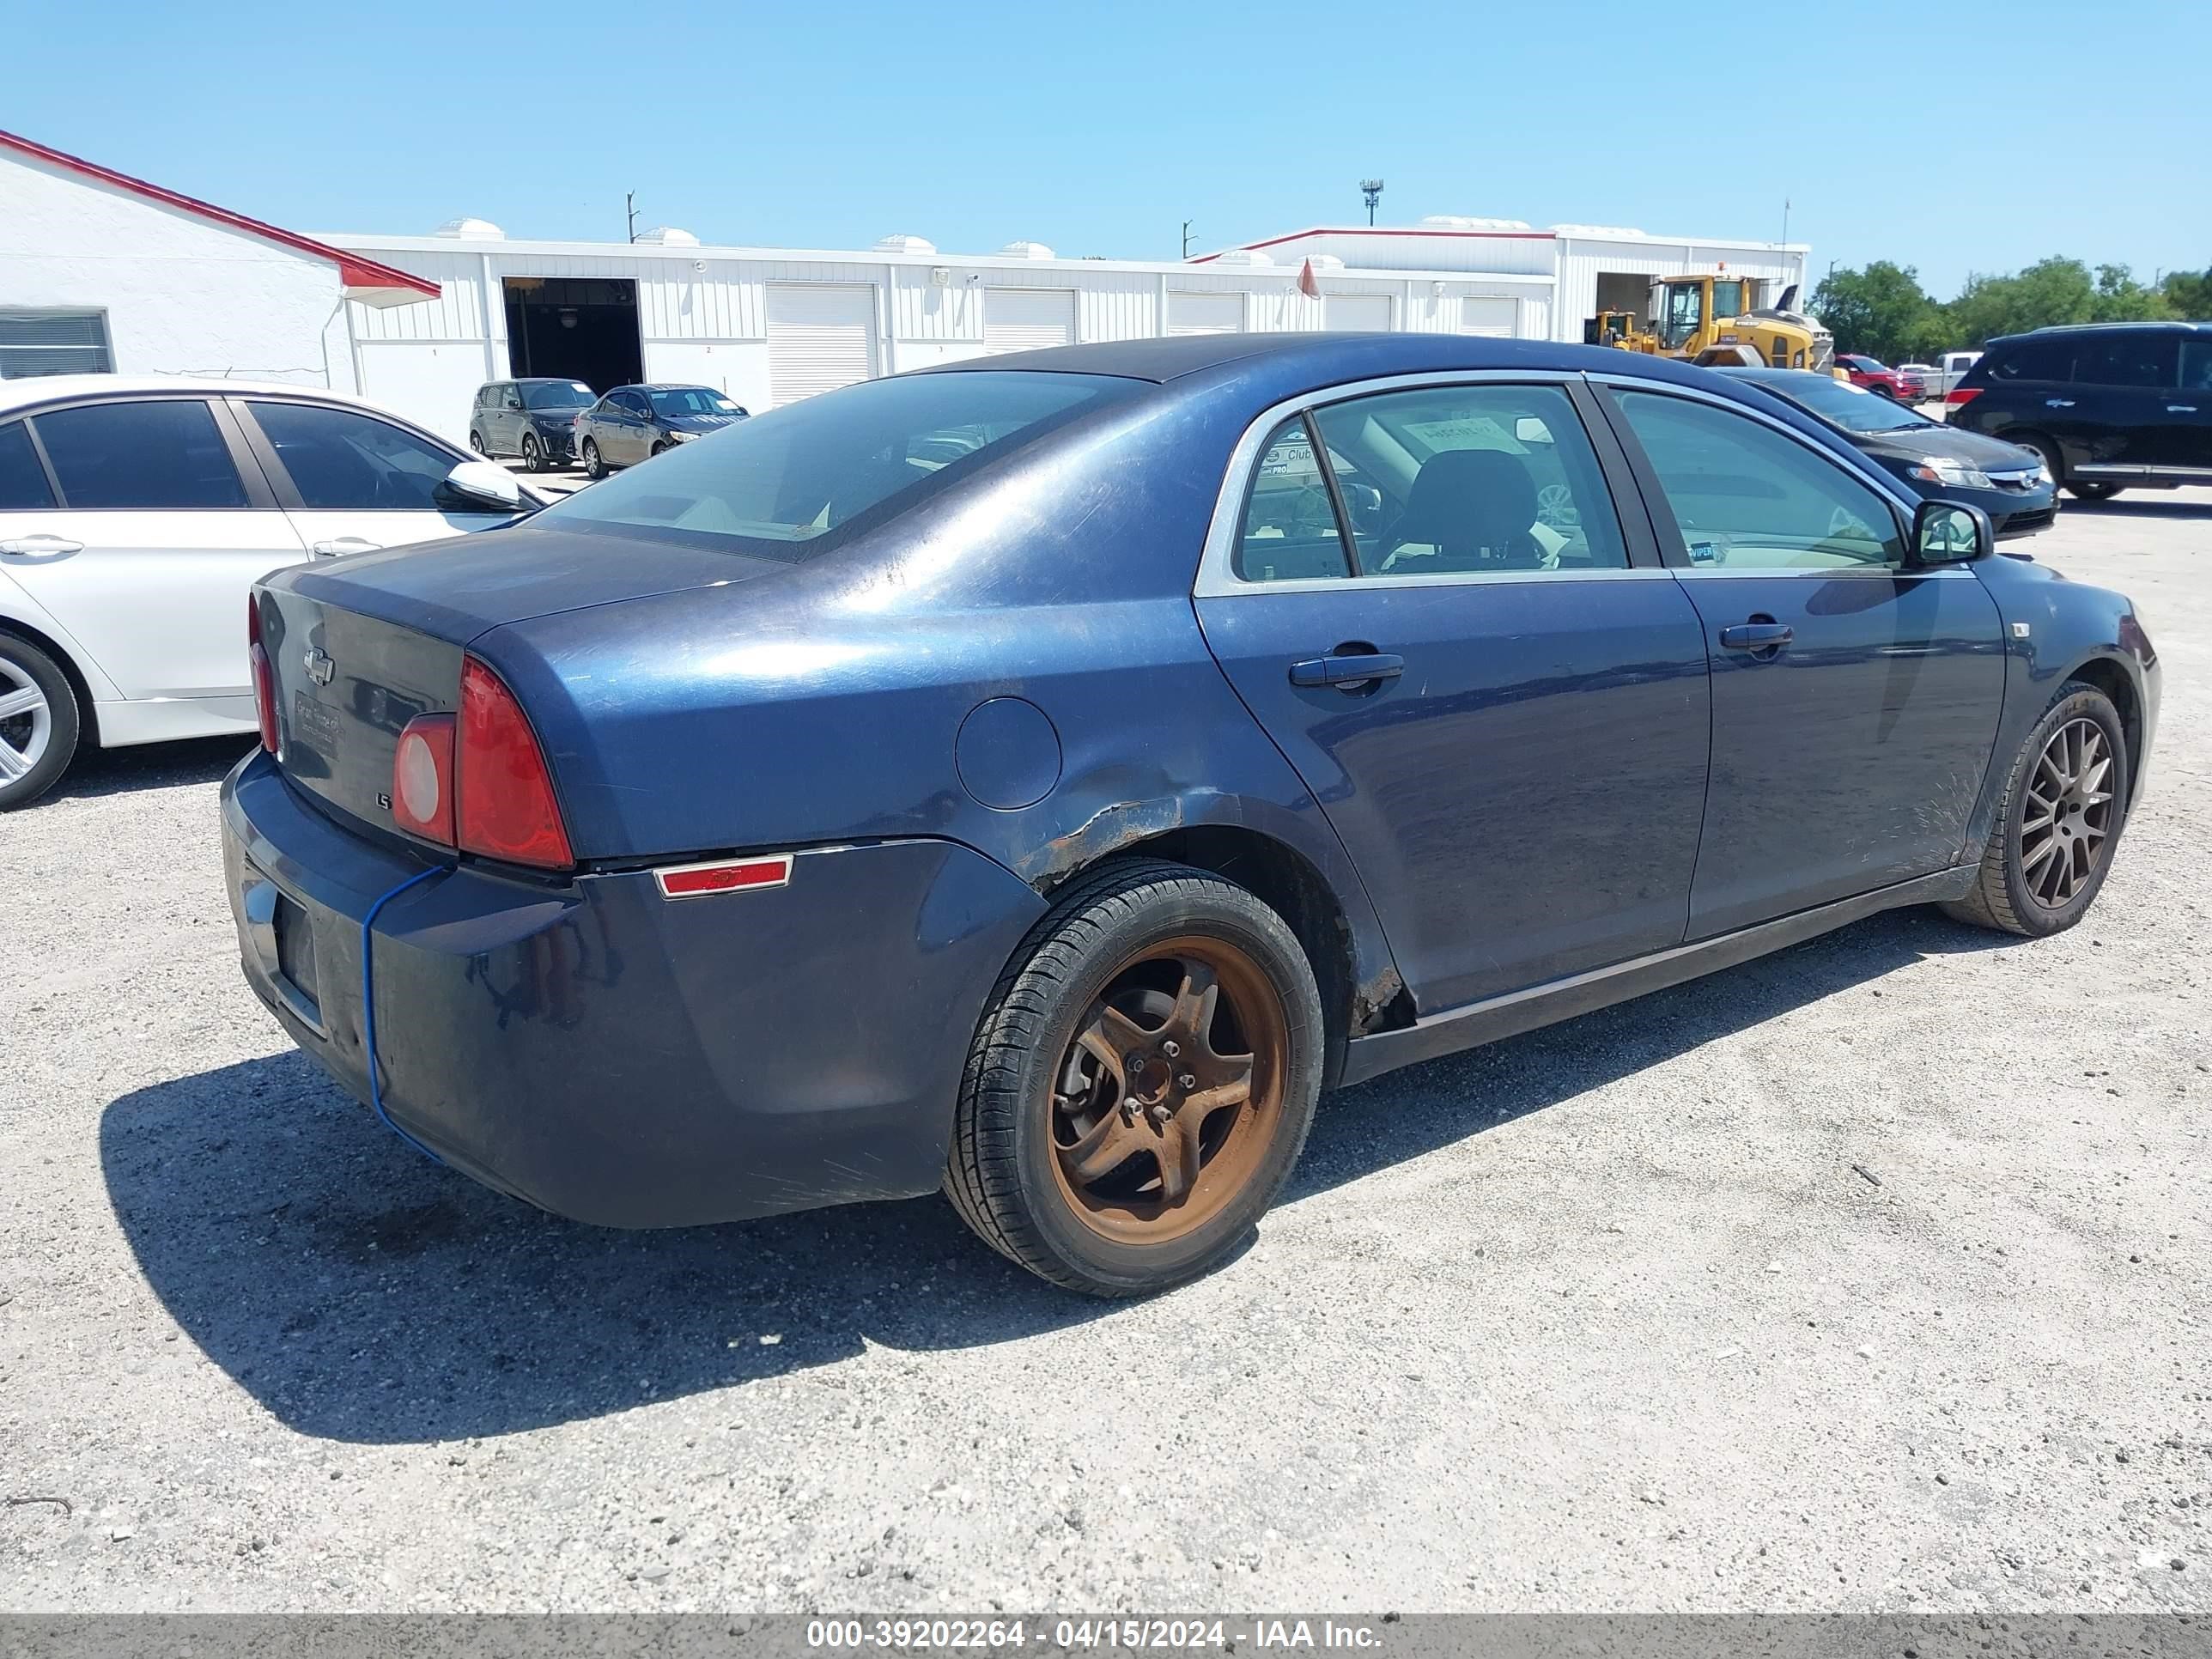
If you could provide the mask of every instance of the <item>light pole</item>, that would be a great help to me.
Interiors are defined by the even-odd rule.
[[[1191,229],[1193,222],[1187,220],[1182,222],[1182,258],[1187,261],[1189,257],[1189,249],[1192,239]]]
[[[1376,223],[1376,210],[1380,196],[1385,188],[1384,181],[1379,178],[1362,180],[1360,187],[1364,198],[1370,227]]]

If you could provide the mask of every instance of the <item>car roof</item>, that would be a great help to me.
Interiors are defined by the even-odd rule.
[[[89,397],[118,398],[161,395],[287,396],[345,404],[392,419],[392,412],[352,394],[316,386],[207,376],[122,375],[111,374],[83,374],[33,377],[0,381],[0,416],[21,410]]]
[[[2014,340],[2053,335],[2132,330],[2184,333],[2212,333],[2212,322],[2172,319],[2144,319],[2130,321],[2115,321],[2051,325],[2013,335],[1993,338],[1986,343],[1991,347]]]
[[[1628,372],[1659,360],[1618,350],[1536,340],[1428,333],[1301,331],[1180,336],[1058,347],[976,358],[913,372],[935,374],[1031,370],[1110,375],[1162,384],[1231,367],[1266,368],[1289,376],[1309,371],[1320,385],[1335,378],[1480,368],[1612,368]]]

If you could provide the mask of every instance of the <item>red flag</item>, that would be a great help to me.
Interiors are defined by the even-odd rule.
[[[1297,283],[1298,290],[1310,299],[1319,299],[1322,293],[1310,258],[1303,263]]]

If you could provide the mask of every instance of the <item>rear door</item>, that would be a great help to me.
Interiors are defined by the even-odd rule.
[[[301,541],[313,556],[327,557],[450,537],[513,521],[513,514],[447,511],[438,504],[438,489],[453,468],[468,459],[422,435],[364,411],[305,401],[251,398],[234,400],[233,407]]]
[[[197,396],[85,402],[33,415],[25,423],[52,477],[60,499],[52,509],[0,514],[0,568],[66,629],[127,699],[195,700],[249,726],[253,718],[244,631],[246,597],[254,580],[305,557],[305,550],[222,405]]]
[[[1898,507],[1862,475],[1808,440],[1738,406],[1626,382],[1608,388],[1663,545],[1701,619],[1711,672],[1711,775],[1689,910],[1689,937],[1706,938],[1955,865],[1990,761],[2004,689],[2005,647],[1999,611],[1972,568],[1905,569],[1905,526]]]
[[[1658,562],[1647,526],[1617,515],[1605,465],[1563,378],[1408,386],[1334,400],[1250,434],[1234,464],[1249,478],[1235,514],[1224,513],[1206,551],[1196,604],[1206,641],[1246,704],[1298,772],[1358,866],[1418,1006],[1425,1014],[1673,945],[1681,940],[1705,796],[1708,746],[1707,673],[1701,627],[1681,586]]]
[[[2074,337],[2070,392],[2074,406],[2068,413],[2078,434],[2077,450],[2068,453],[2069,476],[2118,482],[2146,477],[2149,468],[2160,465],[2167,419],[2165,405],[2176,400],[2179,337],[2169,331],[2115,329],[2084,332]]]

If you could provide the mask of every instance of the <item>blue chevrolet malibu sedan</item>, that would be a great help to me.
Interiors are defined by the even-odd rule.
[[[295,1041],[407,1141],[493,1186],[563,1215],[619,1227],[697,1224],[942,1188],[985,1241],[1059,1285],[1108,1296],[1155,1291],[1218,1263],[1255,1225],[1297,1159],[1320,1091],[1674,983],[1893,907],[1925,902],[2028,937],[2069,927],[2095,899],[2139,789],[2159,708],[2155,653],[2127,599],[1990,553],[1989,523],[1969,507],[1917,501],[1818,423],[1698,369],[1598,349],[1438,336],[1189,337],[1025,354],[862,384],[771,413],[654,460],[469,544],[293,567],[258,586],[248,619],[264,740],[222,789],[228,884],[248,981]]]

